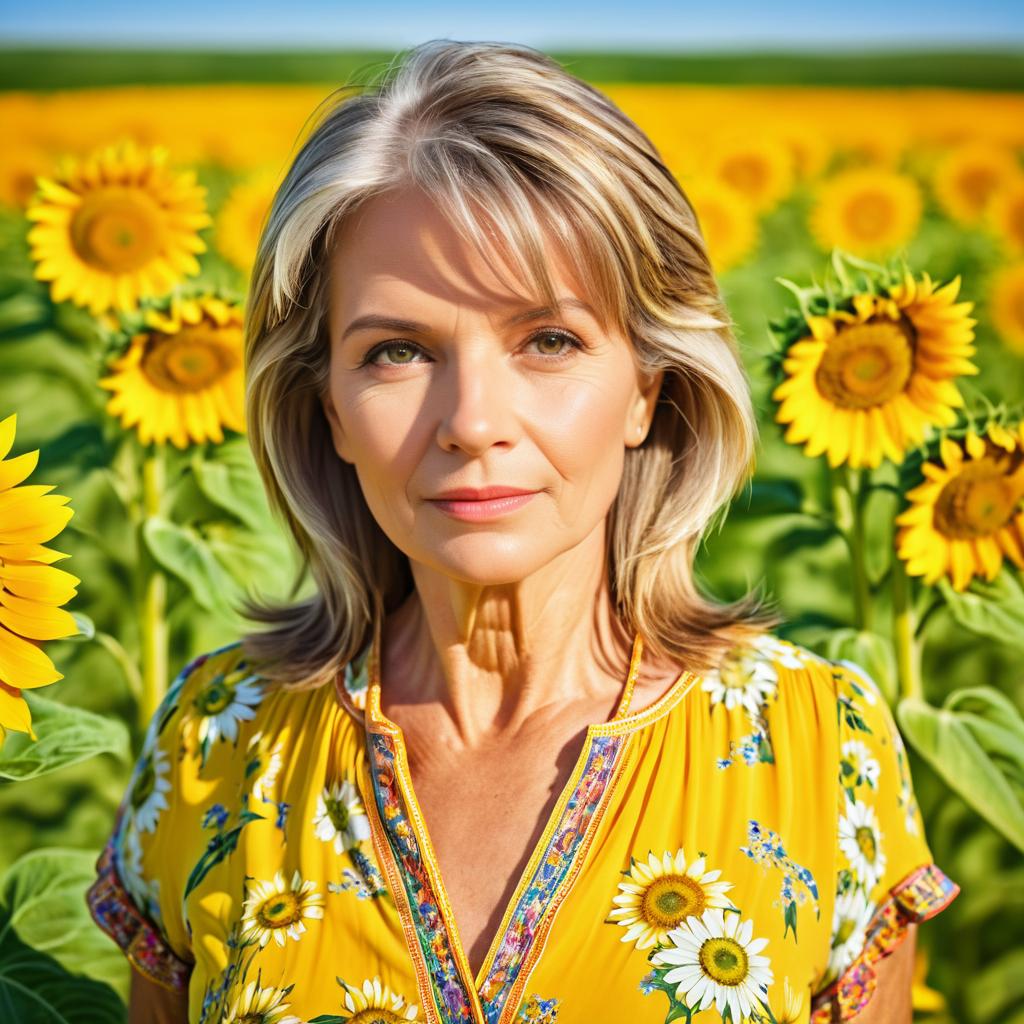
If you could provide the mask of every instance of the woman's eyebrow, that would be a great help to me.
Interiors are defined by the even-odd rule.
[[[355,318],[346,328],[341,337],[342,342],[350,335],[360,330],[379,329],[423,333],[428,333],[431,329],[429,325],[413,320],[372,313]],[[558,300],[555,307],[542,307],[513,315],[504,322],[505,327],[551,315],[557,311],[569,308],[581,309],[596,318],[596,314],[591,306],[582,300],[572,297],[564,297]]]

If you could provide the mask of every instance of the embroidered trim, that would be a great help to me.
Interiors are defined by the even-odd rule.
[[[193,965],[184,961],[174,953],[151,921],[138,910],[117,875],[113,857],[113,843],[108,841],[95,865],[99,876],[86,892],[86,900],[91,915],[103,931],[107,933],[124,952],[130,962],[144,974],[164,987],[176,991],[187,991]]]
[[[875,912],[866,930],[865,944],[861,952],[840,977],[814,998],[810,1024],[823,1024],[851,1019],[861,1011],[871,999],[876,987],[875,963],[892,953],[908,934],[908,926],[931,918],[947,907],[960,891],[960,887],[935,864],[929,863],[916,868],[890,889],[888,896]]]
[[[395,767],[396,750],[392,737],[381,733],[368,733],[373,767],[370,772],[378,811],[400,872],[417,937],[429,975],[435,1003],[445,1022],[474,1020],[476,1016],[459,972],[440,907],[426,864],[423,859],[408,812],[398,788]]]
[[[628,737],[623,735],[595,737],[588,753],[586,765],[537,862],[529,882],[508,918],[500,924],[501,942],[488,969],[480,993],[487,1024],[495,1024],[518,977],[525,957],[550,924],[548,912],[574,863],[617,764],[620,751]]]

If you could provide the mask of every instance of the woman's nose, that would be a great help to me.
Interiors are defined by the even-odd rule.
[[[493,351],[490,346],[482,346],[472,352],[458,355],[449,360],[437,381],[436,407],[439,412],[437,442],[445,448],[459,447],[471,452],[480,452],[497,443],[509,442],[514,438],[515,406],[518,398],[514,375],[507,368],[506,353]]]

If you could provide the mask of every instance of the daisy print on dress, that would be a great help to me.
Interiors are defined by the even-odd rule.
[[[765,711],[768,702],[778,698],[778,672],[771,656],[793,658],[787,651],[776,655],[777,640],[769,636],[767,642],[762,636],[747,644],[738,645],[726,652],[717,666],[705,674],[701,689],[709,693],[712,712],[720,705],[727,711],[742,710],[753,727],[752,731],[737,740],[731,740],[728,754],[715,760],[719,769],[728,768],[739,756],[748,766],[763,762],[774,763],[774,756]]]
[[[699,917],[689,917],[677,928],[669,932],[670,945],[656,950],[650,956],[658,983],[669,995],[672,1003],[666,1023],[683,1017],[688,1023],[693,1014],[713,1006],[722,1019],[738,1024],[748,1018],[775,1020],[768,1005],[767,991],[774,979],[769,958],[761,952],[769,942],[767,938],[753,938],[753,920],[741,920],[741,915],[711,907]]]
[[[683,847],[674,852],[666,851],[660,859],[651,851],[646,862],[630,858],[630,869],[624,873],[626,880],[618,883],[619,893],[611,900],[615,905],[605,923],[615,923],[626,929],[619,941],[634,943],[636,949],[645,949],[657,944],[667,944],[667,933],[689,916],[701,914],[707,907],[734,908],[725,893],[733,887],[733,883],[718,880],[721,870],[706,871],[705,855],[701,853],[688,865]]]
[[[788,857],[780,836],[771,829],[765,829],[756,819],[749,819],[748,824],[748,845],[740,845],[740,850],[752,860],[763,865],[764,869],[774,868],[782,872],[781,901],[776,901],[774,905],[782,907],[784,922],[783,938],[792,930],[794,941],[797,941],[797,907],[811,899],[816,920],[820,918],[820,911],[818,886],[811,871]]]
[[[336,981],[345,990],[343,1010],[342,1014],[328,1013],[310,1018],[308,1024],[392,1024],[396,1022],[421,1021],[418,1004],[405,1001],[405,997],[392,991],[388,985],[381,982],[379,975],[373,978],[364,980],[361,987],[350,985],[341,978],[336,976]]]
[[[831,934],[832,938],[827,966],[819,985],[826,986],[842,974],[861,952],[865,946],[867,927],[877,907],[866,896],[863,887],[855,885],[838,894],[835,901]]]
[[[853,739],[843,743],[841,750],[840,771],[842,784],[847,790],[850,797],[854,796],[853,790],[859,785],[866,784],[872,788],[877,788],[880,766],[869,747],[861,740]]]
[[[247,662],[243,660],[227,673],[217,672],[200,688],[193,698],[193,704],[200,719],[198,733],[201,757],[201,767],[204,767],[212,744],[222,739],[237,742],[240,722],[253,719],[265,693],[260,677],[248,671]]]
[[[526,1022],[526,1024],[555,1024],[558,1019],[558,1012],[559,1000],[555,998],[543,998],[534,993],[522,1002],[515,1017],[516,1022]]]
[[[313,818],[313,826],[316,836],[323,841],[332,844],[334,853],[339,855],[344,851],[359,845],[362,841],[371,838],[369,822],[359,791],[350,779],[344,778],[321,789]]]
[[[262,949],[272,939],[280,946],[284,946],[288,938],[298,941],[306,930],[305,921],[324,918],[323,899],[312,880],[303,881],[298,870],[294,871],[291,881],[286,881],[284,873],[279,870],[271,881],[250,880],[242,917],[242,942],[249,942],[255,940]]]
[[[844,811],[840,815],[838,840],[840,849],[847,859],[855,879],[861,883],[869,895],[885,872],[886,858],[882,845],[882,837],[873,806],[859,800],[852,800],[846,794]]]
[[[172,788],[168,778],[170,765],[169,758],[162,748],[154,745],[141,758],[138,771],[129,796],[133,819],[139,829],[144,832],[154,832],[161,812],[169,807],[165,794]]]
[[[143,870],[142,861],[142,847],[139,835],[134,823],[129,818],[121,835],[117,865],[119,876],[128,892],[140,907],[162,928],[163,922],[160,905],[159,878],[147,878]]]

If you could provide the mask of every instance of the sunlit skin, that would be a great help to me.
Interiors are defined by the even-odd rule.
[[[635,368],[629,341],[576,308],[506,326],[505,319],[540,305],[507,285],[516,275],[506,267],[502,276],[463,243],[424,196],[411,192],[371,201],[339,240],[331,262],[331,373],[323,404],[338,457],[355,467],[367,503],[384,532],[410,559],[416,589],[383,628],[382,711],[404,730],[414,790],[454,913],[456,933],[474,975],[480,970],[515,887],[581,748],[586,724],[608,719],[620,695],[633,642],[613,615],[603,569],[606,515],[620,483],[626,450],[644,441],[650,426],[662,376],[643,380]],[[496,520],[469,523],[449,516],[427,502],[443,489],[495,483],[540,490],[528,503]],[[879,967],[876,993],[860,1020],[874,1024],[909,1024],[914,930]],[[133,973],[130,1021],[187,1021],[187,999]],[[645,653],[630,709],[652,704],[679,676],[681,668]],[[422,322],[424,330],[374,328],[342,337],[349,323],[370,313]],[[588,300],[551,245],[558,296]],[[549,335],[554,328],[568,331],[584,346],[580,351]]]
[[[372,200],[340,236],[332,255],[330,304],[331,374],[324,405],[338,456],[355,467],[366,501],[384,532],[411,561],[417,593],[385,623],[382,680],[392,702],[400,701],[406,679],[415,687],[415,700],[444,706],[452,742],[470,749],[495,732],[512,731],[546,706],[613,704],[623,684],[631,642],[613,620],[603,569],[606,515],[620,485],[626,450],[642,442],[648,431],[663,374],[642,380],[628,339],[605,327],[584,309],[571,309],[506,325],[508,319],[539,306],[523,289],[510,288],[517,275],[505,262],[500,275],[463,240],[424,194],[411,189]],[[466,522],[443,513],[428,501],[447,488],[498,484],[540,491],[522,507],[490,522]],[[551,245],[558,297],[587,302],[586,292],[571,276]],[[349,327],[371,313],[420,322],[424,330]],[[660,664],[647,675],[667,683],[680,669]]]

